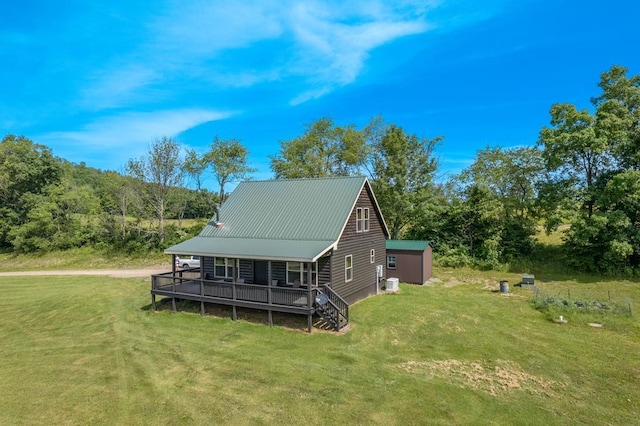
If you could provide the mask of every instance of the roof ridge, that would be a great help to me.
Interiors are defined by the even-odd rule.
[[[263,183],[280,182],[303,181],[322,180],[355,179],[369,179],[364,175],[357,175],[353,176],[327,176],[323,177],[299,178],[277,178],[261,180],[247,180],[239,183]]]

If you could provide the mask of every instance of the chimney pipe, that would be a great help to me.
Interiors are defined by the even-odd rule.
[[[220,222],[220,209],[221,205],[217,203],[215,206],[216,210],[216,221],[215,226],[217,229],[222,228],[223,224],[224,223]]]

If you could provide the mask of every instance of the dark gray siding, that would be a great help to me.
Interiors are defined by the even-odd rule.
[[[277,280],[281,283],[285,283],[286,281],[286,262],[271,262],[271,266],[272,280]]]
[[[332,277],[331,276],[331,256],[326,256],[318,259],[318,285],[323,285],[331,282]]]
[[[245,280],[245,283],[253,283],[253,260],[239,259],[239,278]]]
[[[377,289],[376,265],[386,265],[385,233],[382,224],[382,219],[376,211],[371,194],[365,185],[351,214],[342,235],[337,248],[333,253],[331,263],[332,267],[331,276],[332,288],[342,297],[351,303],[376,293]],[[356,232],[356,210],[359,207],[369,208],[370,218],[370,230],[366,232]],[[345,282],[345,256],[350,254],[353,258],[353,279],[349,282]],[[370,249],[375,249],[375,263],[370,262]]]
[[[206,278],[209,273],[212,277],[214,273],[214,259],[211,257],[203,257],[202,260],[203,271],[205,275],[204,275]]]

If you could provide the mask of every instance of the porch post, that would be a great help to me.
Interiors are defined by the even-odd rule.
[[[267,275],[268,277],[267,281],[268,295],[268,304],[272,306],[272,266],[271,261],[268,261]],[[268,322],[269,326],[273,326],[273,318],[272,311],[270,308],[268,311]]]
[[[311,309],[313,305],[313,302],[311,297],[312,295],[312,264],[311,262],[307,262],[307,280],[308,298],[307,296],[308,304],[308,308]]]
[[[235,303],[237,299],[237,279],[236,281],[238,263],[237,259],[233,259],[234,265],[233,271],[232,294],[233,300],[234,302],[232,308],[232,320],[235,321],[237,320],[237,307]]]
[[[308,309],[308,332],[311,333],[312,331],[312,321],[313,323],[312,316],[313,316],[312,309],[313,304],[312,295],[313,292],[312,287],[312,263],[307,261],[307,289],[308,295],[307,293]]]

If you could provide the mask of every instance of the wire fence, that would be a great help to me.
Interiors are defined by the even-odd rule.
[[[533,304],[538,309],[552,309],[564,312],[579,313],[579,312],[590,313],[596,313],[620,315],[633,316],[634,310],[632,298],[614,290],[608,289],[590,289],[568,288],[558,289],[554,291],[534,286]]]

